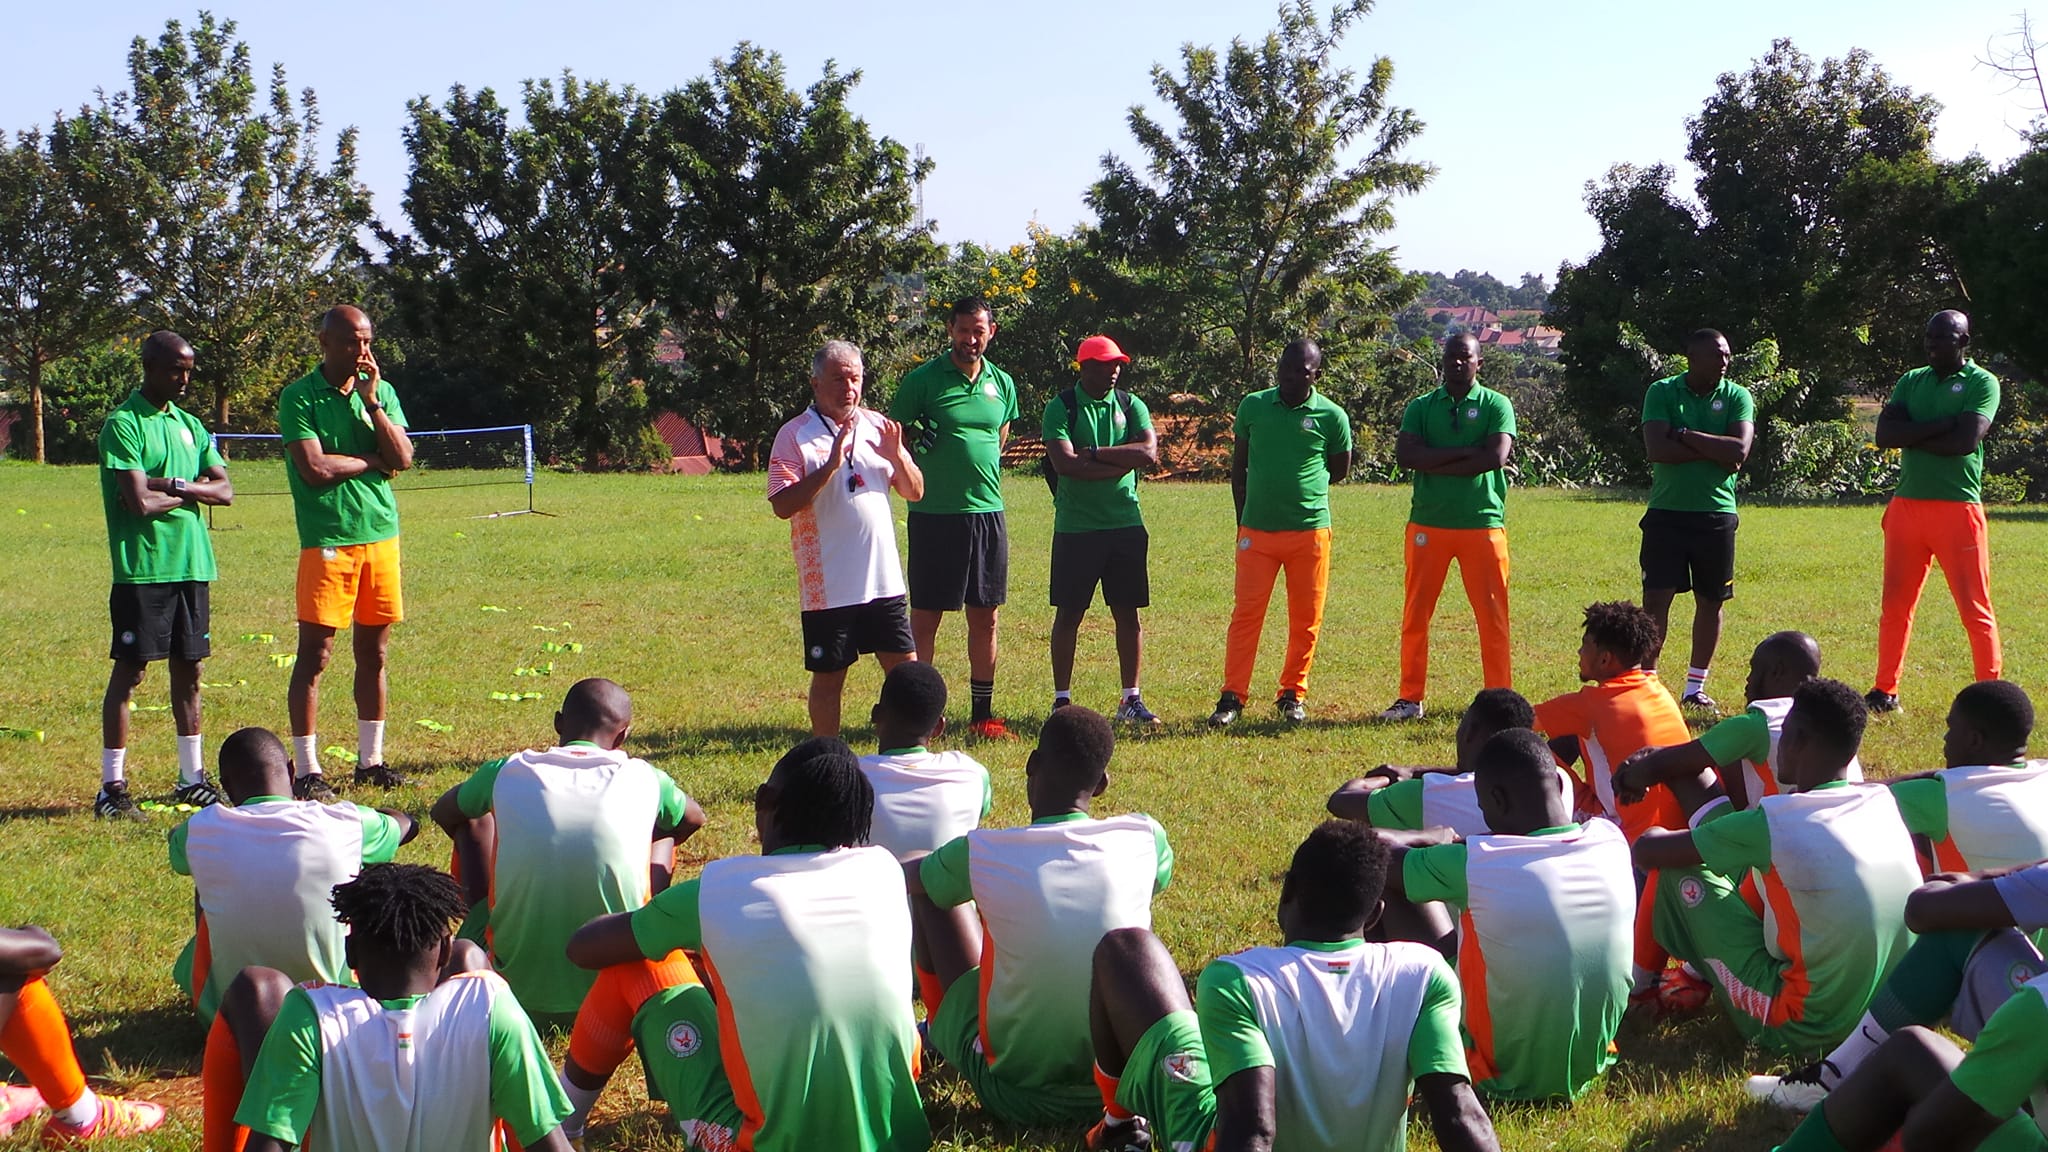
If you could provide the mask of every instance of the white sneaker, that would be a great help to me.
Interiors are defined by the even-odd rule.
[[[1833,1072],[1833,1066],[1825,1061],[1819,1061],[1781,1076],[1752,1076],[1746,1082],[1745,1091],[1751,1098],[1785,1110],[1801,1114],[1809,1113],[1829,1095],[1830,1089],[1821,1083],[1823,1065]]]
[[[1384,721],[1404,721],[1420,719],[1424,716],[1423,704],[1405,699],[1397,699],[1391,706],[1378,714],[1377,719]]]

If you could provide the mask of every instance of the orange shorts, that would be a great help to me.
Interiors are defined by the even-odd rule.
[[[372,626],[395,624],[402,619],[399,539],[395,538],[365,544],[302,549],[297,572],[297,620],[338,630],[353,624]]]

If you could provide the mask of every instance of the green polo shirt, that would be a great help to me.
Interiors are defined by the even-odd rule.
[[[1152,427],[1147,407],[1139,397],[1125,392],[1126,402],[1120,403],[1114,388],[1097,401],[1078,383],[1073,390],[1078,407],[1070,419],[1066,403],[1056,394],[1047,407],[1041,428],[1045,442],[1066,441],[1084,458],[1089,447],[1111,447],[1141,438],[1141,434]],[[1055,533],[1081,532],[1142,526],[1135,470],[1111,480],[1090,480],[1061,476],[1055,496]]]
[[[147,477],[195,480],[208,469],[225,466],[207,431],[197,418],[170,403],[161,412],[137,390],[106,417],[99,439],[100,478],[112,566],[113,584],[140,584],[213,581],[217,575],[216,562],[206,524],[196,509],[186,505],[152,517],[131,512],[119,498],[118,473],[138,470]]]
[[[1242,527],[1263,531],[1311,530],[1330,527],[1328,453],[1352,451],[1353,443],[1348,416],[1339,405],[1314,389],[1299,407],[1285,406],[1276,387],[1251,393],[1239,404],[1233,425],[1233,436],[1249,445],[1245,503],[1241,519]]]
[[[1902,375],[1889,398],[1891,403],[1905,405],[1909,416],[1914,422],[1926,422],[1966,414],[1980,415],[1989,420],[1994,419],[2000,402],[2000,382],[1995,375],[1967,359],[1957,372],[1944,376],[1931,367],[1920,367]],[[1917,499],[1981,504],[1983,450],[1981,442],[1975,451],[1963,456],[1943,456],[1913,448],[1904,449],[1895,495]]]
[[[1494,434],[1517,435],[1512,402],[1504,395],[1473,382],[1463,398],[1455,398],[1441,386],[1413,400],[1405,407],[1400,426],[1401,433],[1419,435],[1430,448],[1473,448]],[[1503,527],[1507,481],[1505,470],[1497,468],[1475,476],[1454,476],[1415,471],[1410,521],[1416,525],[1449,529],[1489,529]]]
[[[1001,485],[1001,429],[1020,415],[1015,384],[1008,374],[984,358],[978,378],[970,381],[946,352],[907,372],[898,382],[888,416],[904,425],[926,482],[925,496],[912,507],[915,512],[952,514],[1000,512],[1004,509]]]
[[[1642,423],[1661,422],[1724,437],[1736,422],[1754,423],[1754,400],[1748,388],[1724,378],[1705,396],[1691,389],[1683,373],[1652,382],[1647,390],[1643,406]],[[1704,459],[1675,463],[1652,463],[1653,481],[1648,508],[1690,512],[1736,513],[1736,471]]]
[[[305,481],[287,456],[285,463],[301,548],[326,548],[370,543],[396,537],[399,532],[398,511],[388,476],[374,469],[331,485],[316,487]],[[378,446],[372,417],[364,411],[359,390],[344,395],[328,383],[317,368],[285,387],[279,401],[278,425],[284,444],[317,439],[324,454],[376,457]],[[389,418],[402,429],[407,422],[395,391],[389,380],[382,380],[377,395]]]

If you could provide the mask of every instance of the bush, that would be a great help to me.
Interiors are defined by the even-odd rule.
[[[77,355],[51,363],[44,371],[44,430],[47,462],[61,464],[97,463],[97,439],[106,417],[142,380],[138,341],[122,338],[100,344]],[[12,427],[8,453],[19,460],[32,458],[33,432],[24,388],[20,407],[21,417]],[[203,402],[197,397],[188,397],[186,407]]]

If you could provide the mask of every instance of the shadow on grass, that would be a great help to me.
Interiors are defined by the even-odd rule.
[[[187,1004],[169,1004],[131,1012],[107,1013],[67,1008],[67,1016],[72,1025],[80,1064],[91,1075],[115,1067],[129,1071],[144,1070],[155,1079],[199,1074],[206,1035],[197,1016]]]
[[[2048,522],[2048,508],[2036,507],[2011,507],[2007,508],[1995,507],[1985,507],[1986,519],[2000,521],[2027,522]]]
[[[632,751],[643,758],[674,757],[779,755],[810,737],[809,730],[791,725],[766,723],[736,724],[640,729],[636,728],[629,741]],[[859,731],[849,730],[849,736],[858,741]]]
[[[56,817],[68,815],[85,809],[87,805],[25,805],[0,808],[0,823],[22,820],[45,820]]]

